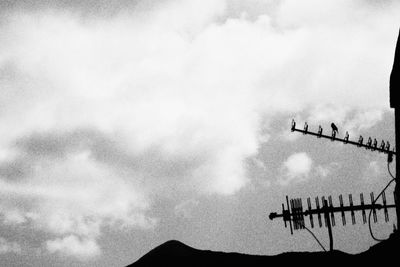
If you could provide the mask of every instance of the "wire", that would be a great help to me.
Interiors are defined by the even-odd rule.
[[[390,175],[393,179],[396,179],[394,175],[392,174],[389,166],[389,161],[387,165],[388,171]],[[397,165],[397,162],[396,163]]]
[[[303,224],[302,227],[304,227],[304,229],[306,229],[314,238],[325,252],[326,252],[326,250],[324,246],[323,246],[319,240],[312,231]]]
[[[396,179],[392,173],[391,173],[389,164],[391,163],[389,161],[387,165],[388,171],[389,173],[392,178],[388,183],[381,191],[377,197],[373,200],[372,204],[373,206],[376,202],[386,190]],[[368,222],[369,226],[369,230],[372,238],[376,241],[381,242],[381,241],[385,241],[387,239],[381,239],[377,238],[374,236],[372,231],[370,219],[371,219],[372,209],[371,209],[369,213]],[[322,249],[326,252],[326,250],[319,240],[312,231],[303,224],[302,226],[309,232],[318,243]]]
[[[390,170],[389,164],[391,164],[388,161],[387,165],[388,171],[390,175],[393,178],[388,183],[382,190],[377,197],[373,200],[372,205],[374,205],[379,198],[391,184],[392,182],[396,180],[396,179],[392,174]],[[376,238],[373,234],[371,226],[371,220],[370,222],[372,212],[372,208],[369,213],[368,221],[370,234],[373,239],[378,242],[384,241],[388,239],[382,239]]]

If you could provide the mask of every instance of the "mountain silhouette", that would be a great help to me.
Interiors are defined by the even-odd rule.
[[[373,246],[366,251],[358,254],[350,254],[336,250],[329,252],[287,252],[273,256],[251,255],[238,253],[218,252],[206,250],[199,250],[191,247],[177,240],[170,240],[153,249],[139,259],[127,267],[156,266],[271,266],[275,264],[309,266],[321,266],[333,264],[349,264],[353,262],[376,262],[376,260],[383,260],[386,262],[396,259],[397,253],[396,253],[400,246],[400,242],[399,233],[391,235],[389,239]]]
[[[293,262],[303,261],[304,264],[308,262],[316,261],[320,263],[324,261],[331,262],[343,262],[346,258],[350,258],[351,255],[340,251],[326,252],[289,252],[273,256],[250,255],[237,253],[218,252],[206,250],[200,250],[193,248],[175,240],[171,240],[166,242],[150,251],[134,263],[128,266],[130,267],[151,266],[266,266],[272,264],[293,264]]]

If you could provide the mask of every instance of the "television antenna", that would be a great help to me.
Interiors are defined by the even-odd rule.
[[[318,197],[315,198],[315,208],[312,208],[311,199],[307,198],[308,209],[303,210],[302,198],[297,198],[289,199],[286,195],[286,210],[282,203],[282,213],[279,214],[275,212],[270,213],[269,218],[272,220],[281,217],[285,224],[285,228],[289,224],[291,233],[293,236],[293,230],[299,230],[306,229],[315,237],[313,233],[306,227],[304,217],[309,216],[311,228],[314,228],[314,224],[313,215],[317,216],[320,228],[323,226],[321,217],[323,216],[329,235],[329,248],[333,251],[333,243],[332,226],[336,225],[334,213],[340,213],[342,218],[342,224],[346,226],[346,218],[345,214],[350,212],[352,224],[356,224],[355,212],[361,212],[363,223],[367,223],[366,211],[370,211],[368,222],[370,227],[370,217],[372,213],[374,222],[377,223],[377,210],[384,210],[385,223],[389,221],[388,209],[397,208],[396,203],[396,190],[394,193],[394,203],[388,205],[386,200],[385,189],[395,180],[394,176],[393,179],[378,196],[377,198],[374,198],[374,193],[370,192],[371,204],[365,204],[364,199],[364,195],[360,193],[360,204],[354,206],[352,193],[348,196],[349,200],[349,205],[345,206],[343,203],[343,196],[339,194],[339,206],[334,206],[330,195],[327,200],[324,196],[321,199],[321,206]],[[305,135],[312,135],[318,138],[323,138],[365,148],[368,150],[388,154],[388,164],[393,161],[393,156],[397,156],[395,150],[390,148],[390,142],[382,140],[379,146],[376,138],[369,137],[366,143],[364,143],[364,138],[360,135],[357,142],[350,140],[348,131],[343,139],[336,136],[337,130],[333,127],[331,135],[327,135],[323,134],[323,129],[320,125],[317,132],[310,131],[307,123],[305,123],[303,129],[296,128],[296,122],[292,119],[291,132],[299,132]],[[382,196],[382,204],[375,203],[380,196]],[[371,235],[376,240],[374,237],[370,228]]]
[[[275,212],[270,213],[269,218],[272,220],[276,218],[282,218],[286,228],[289,223],[291,233],[293,236],[293,230],[301,230],[306,229],[305,222],[305,217],[308,216],[310,221],[311,229],[315,226],[313,216],[317,216],[319,228],[324,226],[328,229],[330,249],[332,252],[333,248],[333,242],[332,227],[336,225],[335,214],[340,213],[343,226],[347,225],[346,218],[346,213],[350,213],[351,217],[351,224],[356,224],[355,212],[361,212],[363,225],[367,223],[367,218],[366,211],[372,211],[374,223],[378,223],[377,210],[383,210],[385,219],[385,222],[389,222],[389,216],[388,209],[395,208],[396,204],[387,204],[385,193],[382,194],[382,204],[377,204],[373,194],[371,191],[370,196],[371,200],[370,204],[365,204],[364,199],[364,195],[360,193],[360,204],[354,205],[352,193],[348,195],[349,201],[349,205],[344,205],[343,196],[339,194],[339,206],[334,206],[330,195],[327,200],[324,196],[321,199],[321,206],[318,197],[315,197],[315,208],[312,208],[311,198],[307,198],[307,209],[303,209],[302,198],[294,198],[289,200],[289,196],[286,196],[286,208],[282,202],[282,212],[279,214]]]

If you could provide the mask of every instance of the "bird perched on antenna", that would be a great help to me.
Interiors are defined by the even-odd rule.
[[[336,125],[332,122],[331,124],[332,130],[333,132],[338,133],[338,129]]]

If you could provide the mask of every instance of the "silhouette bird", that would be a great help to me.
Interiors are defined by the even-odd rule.
[[[331,123],[332,131],[338,133],[338,130],[337,126],[333,123]]]

